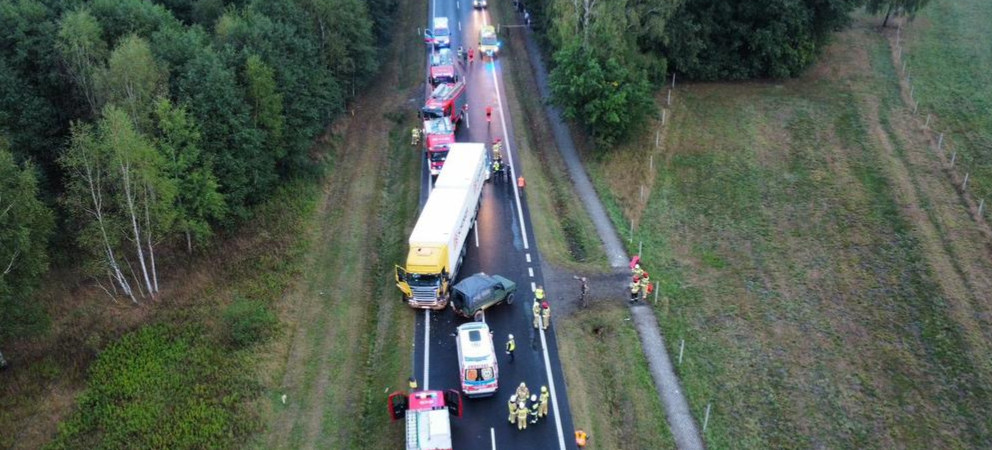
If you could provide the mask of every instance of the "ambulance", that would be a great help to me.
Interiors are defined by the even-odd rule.
[[[470,322],[457,327],[456,342],[462,392],[469,397],[481,397],[494,395],[498,388],[498,368],[494,346],[491,333],[487,324],[483,322]]]

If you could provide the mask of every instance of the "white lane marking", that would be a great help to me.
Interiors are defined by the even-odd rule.
[[[535,282],[531,282],[531,288],[532,292],[536,291],[536,286]]]
[[[556,389],[553,375],[551,371],[550,360],[545,337],[545,331],[542,318],[542,326],[540,332],[541,341],[544,359],[545,367],[547,374],[553,410],[552,412],[555,418],[555,420],[560,448],[563,450],[566,448],[560,416],[557,401]]]
[[[436,0],[432,0],[432,18],[436,18],[437,17],[436,14],[437,11],[436,6]],[[430,24],[431,26],[434,24]]]
[[[459,9],[460,9],[460,1],[456,1],[456,8]]]
[[[424,359],[423,382],[423,390],[429,390],[429,364],[430,342],[430,310],[425,310],[425,327],[424,350]]]
[[[478,229],[479,225],[477,220],[474,228],[475,244],[478,249],[479,247],[479,231]]]
[[[530,253],[526,253],[525,255],[527,264],[528,263],[531,263],[531,257]]]
[[[461,21],[458,21],[458,27],[459,31],[462,31],[462,25]]]
[[[495,435],[494,428],[490,427],[491,434],[492,450],[495,450],[496,448]]]
[[[528,267],[528,269],[529,277],[533,278],[534,276],[533,268],[532,267]]]
[[[514,197],[517,208],[518,218],[520,223],[523,240],[523,247],[525,250],[529,249],[529,243],[521,205],[519,189],[517,183],[510,179],[514,192]],[[495,64],[493,64],[493,69],[492,73],[493,83],[496,93],[497,109],[500,113],[500,119],[503,131],[506,133],[508,129],[506,125],[505,117],[501,100],[501,94],[499,89],[498,80],[496,76]],[[510,139],[505,139],[504,143],[510,166],[512,173],[517,174],[518,172],[514,167],[513,156]]]

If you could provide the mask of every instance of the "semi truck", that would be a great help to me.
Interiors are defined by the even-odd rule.
[[[402,299],[414,308],[431,309],[443,309],[449,302],[452,282],[457,275],[464,257],[466,240],[475,223],[480,204],[481,194],[488,172],[485,144],[480,143],[455,143],[450,145],[449,156],[435,184],[409,238],[409,252],[404,266],[395,266],[396,285],[402,293]]]
[[[450,118],[446,117],[424,120],[424,142],[431,176],[438,176],[448,156],[450,145],[455,143],[455,127]]]
[[[462,403],[460,394],[454,390],[443,391],[433,390],[423,390],[409,393],[401,391],[391,393],[389,397],[388,410],[392,420],[406,419],[406,450],[449,450],[453,449],[450,422],[450,416],[461,417],[462,411]]]
[[[466,88],[464,81],[459,81],[455,83],[444,83],[436,86],[426,100],[421,112],[422,116],[425,120],[436,119],[448,117],[455,126],[461,121],[467,103]]]

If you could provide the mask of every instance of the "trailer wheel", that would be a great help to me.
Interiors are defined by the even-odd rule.
[[[479,310],[475,312],[474,316],[474,320],[477,322],[483,322],[484,320],[484,312],[483,310]]]
[[[508,294],[505,300],[506,304],[508,305],[512,305],[514,300],[514,295],[515,294],[511,293],[509,294]]]

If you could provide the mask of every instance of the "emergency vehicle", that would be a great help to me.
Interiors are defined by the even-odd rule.
[[[462,392],[467,396],[472,397],[489,396],[494,395],[498,388],[498,367],[491,333],[487,324],[483,322],[470,322],[457,327],[456,342]]]
[[[466,88],[464,81],[459,81],[455,83],[446,83],[438,85],[431,93],[421,111],[422,116],[425,120],[442,118],[446,117],[450,119],[453,124],[458,124],[461,120],[467,103]]]
[[[447,17],[435,17],[433,20],[433,26],[431,30],[425,30],[425,39],[429,42],[433,44],[435,48],[446,48],[450,47],[450,31],[448,19]]]
[[[450,118],[446,117],[441,118],[425,120],[423,129],[424,131],[424,136],[423,140],[425,144],[427,157],[429,161],[430,174],[433,176],[439,175],[449,151],[449,146],[455,142],[455,127]]]
[[[429,71],[430,77],[430,82],[433,86],[442,83],[453,83],[458,79],[455,68],[455,60],[450,48],[443,48],[432,54],[430,60],[430,67]]]
[[[482,27],[480,32],[479,49],[480,53],[491,58],[495,58],[499,50],[500,45],[494,27],[490,25]]]
[[[433,390],[423,390],[410,393],[400,391],[390,394],[388,406],[390,416],[394,421],[404,417],[406,421],[406,450],[449,450],[453,449],[449,416],[461,417],[462,411],[462,403],[460,394],[454,390],[443,391]]]

